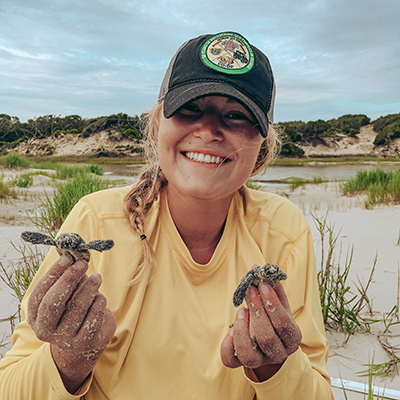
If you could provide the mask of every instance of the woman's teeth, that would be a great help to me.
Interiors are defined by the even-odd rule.
[[[225,160],[221,157],[217,156],[212,156],[208,154],[199,153],[193,152],[188,152],[184,155],[188,158],[195,161],[204,163],[219,164],[221,163],[221,160]]]

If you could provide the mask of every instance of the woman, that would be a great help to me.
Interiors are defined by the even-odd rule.
[[[29,290],[23,304],[23,321],[15,331],[12,349],[0,364],[0,393],[2,399],[188,399],[318,399],[333,399],[326,370],[327,348],[320,308],[311,233],[304,217],[289,201],[267,193],[249,190],[244,185],[247,179],[261,170],[271,160],[276,139],[272,124],[275,85],[268,58],[239,34],[223,33],[203,36],[186,42],[172,59],[161,88],[159,102],[150,113],[147,131],[148,164],[134,188],[121,188],[98,192],[81,199],[64,223],[61,232],[78,232],[87,241],[95,239],[114,239],[115,247],[108,252],[93,254],[89,263],[76,262],[51,250]],[[248,308],[234,309],[231,296],[240,279],[253,265],[276,264],[288,274],[288,280],[273,287],[265,283],[248,289],[246,297]]]

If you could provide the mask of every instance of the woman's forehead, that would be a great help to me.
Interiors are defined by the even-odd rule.
[[[207,95],[195,98],[190,101],[186,102],[188,103],[200,101],[211,101],[215,99],[215,101],[218,101],[229,104],[233,103],[237,103],[243,106],[244,108],[244,106],[241,102],[234,98],[229,96],[216,94],[210,94],[208,95]]]

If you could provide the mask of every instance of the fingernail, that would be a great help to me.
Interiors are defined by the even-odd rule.
[[[70,264],[71,264],[71,258],[68,258],[70,257],[64,255],[64,256],[61,257],[58,262],[59,266],[64,267]]]
[[[252,299],[256,297],[257,293],[257,292],[254,286],[250,286],[248,290],[248,295],[250,299]]]
[[[238,319],[244,319],[245,317],[245,313],[244,308],[240,308],[238,312]]]
[[[231,337],[233,337],[233,329],[231,329],[229,334],[230,334]]]
[[[266,283],[262,283],[260,286],[261,290],[264,295],[268,295],[270,293],[270,289],[268,284]]]
[[[85,269],[86,267],[86,263],[84,263],[84,262],[80,260],[76,262],[73,267],[76,271],[81,271]]]

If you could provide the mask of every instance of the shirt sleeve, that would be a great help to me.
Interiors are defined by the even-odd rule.
[[[334,398],[331,390],[330,379],[326,366],[329,351],[321,311],[316,269],[312,238],[309,228],[294,242],[285,262],[282,267],[287,273],[288,279],[283,283],[295,321],[299,326],[302,332],[302,341],[299,349],[288,357],[278,372],[266,382],[259,382],[251,369],[244,368],[245,376],[254,388],[258,400],[276,399],[285,400],[330,400]]]
[[[12,348],[0,362],[0,400],[23,400],[30,399],[53,400],[70,400],[79,399],[88,391],[92,378],[91,374],[75,394],[70,394],[65,388],[51,354],[49,344],[38,340],[26,320],[27,300],[36,282],[41,279],[50,267],[59,257],[56,251],[52,248],[43,263],[31,284],[22,302],[21,309],[22,321],[17,326],[14,332],[12,342]],[[95,221],[89,217],[90,213],[89,208],[84,202],[79,202],[75,207],[68,218],[67,227],[68,231],[81,232],[80,227],[84,226],[84,236],[90,236],[89,231],[95,228]]]

